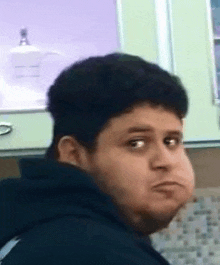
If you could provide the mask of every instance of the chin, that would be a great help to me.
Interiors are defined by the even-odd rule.
[[[145,236],[152,234],[156,232],[158,232],[163,229],[169,226],[170,222],[172,221],[173,217],[172,218],[165,220],[151,219],[143,220],[140,222],[135,224],[133,227],[136,232],[140,233]]]
[[[142,232],[144,236],[145,235],[149,235],[159,231],[167,227],[168,227],[174,216],[172,218],[164,220],[153,219],[149,222],[150,221],[144,222],[144,226],[142,227],[140,232]]]
[[[178,210],[157,212],[148,213],[144,212],[139,212],[139,218],[133,219],[132,225],[135,231],[136,231],[144,235],[149,235],[159,231],[169,226],[170,223],[176,215],[179,210],[178,208]]]

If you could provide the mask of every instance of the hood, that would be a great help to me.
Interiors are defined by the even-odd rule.
[[[118,226],[131,232],[131,230],[120,218],[116,208],[113,204],[110,197],[101,191],[95,183],[90,175],[69,164],[55,161],[38,158],[27,158],[19,160],[19,165],[21,176],[19,179],[7,179],[0,181],[0,248],[8,241],[12,238],[21,234],[39,224],[65,216],[77,214],[91,216],[98,213],[99,218],[104,218],[112,223],[113,222]]]

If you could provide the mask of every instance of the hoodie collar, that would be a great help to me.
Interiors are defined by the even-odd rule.
[[[90,175],[83,171],[69,164],[40,158],[24,158],[19,161],[19,166],[21,174],[21,179],[8,179],[1,181],[0,190],[0,209],[1,213],[0,224],[0,247],[12,238],[26,231],[36,225],[62,216],[79,214],[92,215],[97,214],[99,219],[103,218],[107,221],[114,223],[130,233],[134,234],[133,230],[123,222],[118,213],[117,209],[113,204],[110,197],[101,191],[95,183]]]

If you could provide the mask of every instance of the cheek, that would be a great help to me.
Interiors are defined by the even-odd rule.
[[[147,178],[146,178],[148,171],[147,166],[146,159],[141,160],[140,158],[134,158],[134,156],[122,154],[115,150],[104,155],[99,155],[96,160],[96,166],[98,169],[100,174],[102,174],[108,184],[108,186],[120,189],[132,193],[140,194],[144,188],[146,189],[147,182],[146,184]]]
[[[181,157],[179,164],[180,175],[182,179],[186,186],[191,192],[194,189],[195,185],[195,177],[193,168],[191,163],[187,155],[184,153]]]

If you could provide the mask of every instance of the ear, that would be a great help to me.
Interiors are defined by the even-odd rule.
[[[70,136],[65,136],[61,138],[58,144],[58,150],[59,156],[58,160],[62,162],[65,162],[80,167],[81,163],[81,157],[82,147],[77,141],[74,137]]]

